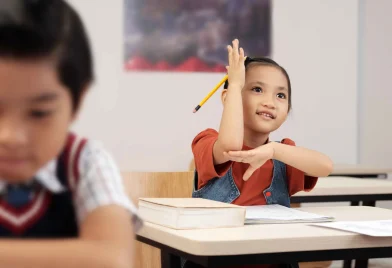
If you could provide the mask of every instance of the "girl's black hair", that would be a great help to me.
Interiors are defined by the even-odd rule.
[[[250,63],[259,63],[263,65],[271,66],[275,67],[281,71],[283,73],[287,80],[288,86],[288,110],[290,111],[292,107],[291,96],[291,84],[289,76],[285,69],[273,60],[269,58],[265,57],[253,58],[247,57],[244,63],[246,68],[248,67]],[[224,89],[228,89],[228,87],[229,83],[227,79],[224,85]]]
[[[83,92],[93,79],[93,64],[89,41],[83,24],[77,12],[68,4],[63,0],[0,0],[0,57],[3,57],[23,60],[28,59],[54,58],[57,65],[57,70],[61,83],[69,89],[72,97],[73,105],[74,110],[77,109]]]

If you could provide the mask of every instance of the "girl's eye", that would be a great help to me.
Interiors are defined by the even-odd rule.
[[[261,93],[262,92],[262,88],[258,87],[254,87],[253,89],[252,87],[252,91],[256,92],[257,93]]]
[[[283,93],[279,93],[277,94],[278,98],[285,99],[286,99],[286,95]]]
[[[34,110],[30,112],[30,116],[37,119],[41,119],[49,116],[52,114],[52,111],[35,110]]]

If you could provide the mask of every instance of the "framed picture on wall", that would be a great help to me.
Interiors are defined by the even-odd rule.
[[[269,56],[271,48],[271,0],[124,0],[124,66],[127,71],[162,71],[185,72],[225,72],[227,63],[227,51],[226,47],[234,38],[238,38],[247,55],[254,56]]]

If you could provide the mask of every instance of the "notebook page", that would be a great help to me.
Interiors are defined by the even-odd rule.
[[[332,217],[325,216],[311,213],[305,212],[295,209],[288,208],[280,205],[264,205],[260,206],[246,206],[246,220],[259,220],[257,219],[271,220],[292,221],[311,220],[332,219]]]
[[[382,220],[378,221],[348,221],[328,223],[316,224],[312,224],[312,225],[324,227],[337,229],[345,231],[353,232],[370,236],[383,237],[392,237],[392,220]]]

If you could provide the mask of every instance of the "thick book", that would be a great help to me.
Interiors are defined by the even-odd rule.
[[[218,228],[239,227],[244,225],[246,209],[240,206],[205,199],[199,198],[139,198],[139,215],[144,221],[164,226],[175,229],[199,229]]]
[[[296,209],[289,208],[279,205],[272,205],[246,206],[246,217],[245,224],[257,224],[288,223],[306,223],[329,222],[335,219],[332,217],[311,213],[306,212]]]

